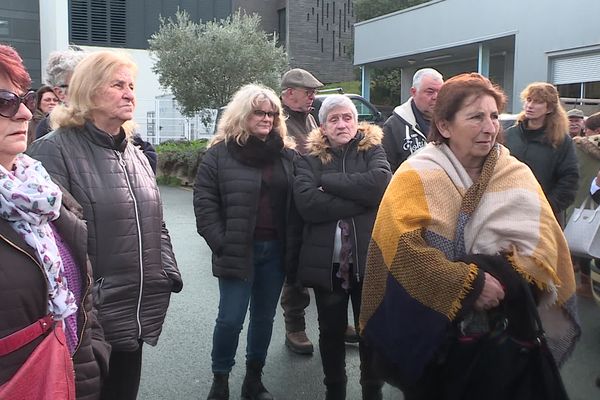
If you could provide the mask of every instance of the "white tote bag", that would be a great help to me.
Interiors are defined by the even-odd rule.
[[[594,206],[592,198],[588,197],[579,208],[574,209],[564,231],[571,254],[577,256],[591,258],[600,258],[600,206],[596,208],[590,208]]]

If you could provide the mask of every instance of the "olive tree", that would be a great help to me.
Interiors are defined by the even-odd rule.
[[[280,78],[287,66],[287,56],[282,47],[278,46],[275,35],[269,35],[260,29],[260,18],[257,14],[249,15],[238,12],[224,20],[195,23],[185,11],[178,11],[173,18],[161,19],[160,30],[149,39],[150,49],[155,60],[153,71],[158,74],[160,85],[170,89],[181,106],[183,114],[189,115],[206,108],[217,108],[226,104],[237,89],[246,83],[259,83],[275,89],[279,86]]]

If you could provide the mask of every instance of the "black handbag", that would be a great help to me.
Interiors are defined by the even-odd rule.
[[[456,335],[448,347],[439,371],[439,380],[442,384],[443,400],[450,400],[564,400],[568,398],[560,373],[546,341],[542,325],[531,290],[525,281],[521,280],[521,298],[525,302],[521,305],[523,312],[530,316],[519,321],[521,326],[526,319],[530,323],[526,330],[520,327],[521,332],[529,330],[526,340],[515,338],[509,327],[512,322],[506,316],[499,318],[491,331],[478,338]],[[501,307],[498,311],[501,316],[503,312]]]

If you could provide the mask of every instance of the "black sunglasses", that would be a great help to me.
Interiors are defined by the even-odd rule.
[[[17,113],[19,109],[21,102],[33,113],[36,107],[36,92],[32,90],[28,91],[24,96],[20,96],[10,91],[0,89],[0,115],[6,118],[10,118],[14,117]]]

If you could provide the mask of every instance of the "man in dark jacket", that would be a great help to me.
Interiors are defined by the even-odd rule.
[[[309,112],[315,97],[316,89],[324,85],[309,72],[302,69],[296,68],[285,73],[282,78],[282,91],[281,98],[284,110],[287,115],[286,124],[288,135],[293,136],[297,144],[296,149],[303,155],[306,151],[306,140],[309,132],[318,127],[317,123]],[[314,349],[305,332],[305,308],[310,304],[310,296],[308,290],[297,283],[287,279],[282,290],[281,305],[284,311],[284,317],[286,328],[286,345],[292,351],[299,354],[312,354]]]
[[[406,102],[395,108],[393,113],[383,125],[384,136],[382,143],[393,172],[413,153],[425,145],[429,129],[432,113],[437,99],[437,95],[443,83],[443,77],[437,70],[430,68],[419,69],[414,75],[411,90],[411,98]]]

